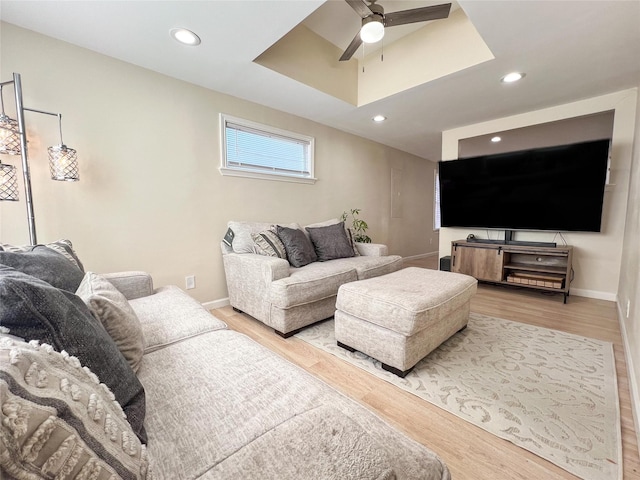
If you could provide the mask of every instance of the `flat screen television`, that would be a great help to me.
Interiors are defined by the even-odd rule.
[[[441,225],[445,227],[458,227],[492,229],[563,232],[567,231],[600,232],[603,206],[603,198],[607,173],[610,139],[564,145],[439,162]]]

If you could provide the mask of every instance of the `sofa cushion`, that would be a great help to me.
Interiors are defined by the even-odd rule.
[[[83,271],[61,254],[45,246],[37,245],[28,251],[12,252],[4,251],[0,252],[0,264],[14,268],[26,274],[40,279],[55,287],[71,292],[75,292],[80,284],[84,276]]]
[[[226,324],[212,315],[198,302],[176,286],[166,286],[159,289],[152,295],[130,300],[130,305],[136,313],[141,323],[145,354],[172,344],[198,335],[202,333],[227,328]]]
[[[135,433],[145,442],[146,438],[143,425],[145,413],[145,395],[141,384],[114,342],[99,321],[92,316],[88,308],[79,297],[70,292],[55,288],[47,283],[6,266],[0,266],[0,325],[9,329],[8,333],[26,340],[38,340],[49,344],[59,351],[63,350],[76,357],[93,371],[113,392],[117,401],[121,404]]]
[[[301,267],[313,262],[317,261],[317,256],[311,242],[308,237],[304,234],[302,230],[276,225],[276,233],[284,245],[287,253],[287,258],[292,267],[296,268]]]
[[[332,406],[322,405],[301,413],[278,425],[246,445],[232,457],[219,464],[209,472],[218,480],[246,478],[261,478],[284,479],[288,478],[317,479],[395,480],[396,476],[384,450],[372,440],[366,431],[355,421]]]
[[[123,294],[119,291],[103,276],[91,272],[87,272],[76,293],[85,303],[89,308],[94,317],[98,319],[114,341],[133,370],[137,371],[143,352],[143,337],[139,319]]]
[[[280,308],[288,308],[309,303],[337,295],[338,289],[343,283],[357,281],[357,274],[353,265],[336,263],[342,260],[334,260],[330,262],[315,262],[298,269],[291,269],[289,276],[272,282],[270,286],[270,294],[269,299],[272,304]]]
[[[408,437],[356,402],[242,334],[227,329],[203,334],[145,355],[138,374],[148,393],[149,405],[146,424],[149,435],[148,449],[157,478],[181,478],[217,479],[219,475],[211,471],[222,462],[232,462],[244,447],[296,416],[322,405],[330,406],[347,416],[384,449],[400,479],[449,480],[450,476],[444,463],[430,451]],[[339,461],[356,464],[359,454],[353,454]],[[239,475],[237,479],[254,478],[282,478],[277,476]],[[290,454],[277,461],[297,461]],[[284,478],[321,478],[314,476],[300,475]]]
[[[81,367],[77,359],[68,355],[55,352],[51,346],[34,342],[29,344],[0,335],[0,404],[4,419],[0,424],[0,468],[11,478],[69,478],[72,471],[78,475],[73,478],[116,478],[147,479],[148,465],[146,450],[130,427],[119,404],[113,400],[113,395],[91,370]]]
[[[341,258],[354,257],[354,250],[344,227],[344,222],[340,222],[336,224],[320,227],[305,227],[308,233],[318,258],[320,262]]]
[[[402,268],[402,257],[396,255],[380,256],[362,256],[338,259],[331,261],[332,264],[338,265],[342,268],[353,268],[356,272],[357,276],[357,280],[361,280],[387,274],[398,270]]]
[[[265,230],[257,234],[252,234],[252,238],[254,241],[255,252],[261,255],[287,259],[285,247],[275,231],[268,229],[270,230]]]

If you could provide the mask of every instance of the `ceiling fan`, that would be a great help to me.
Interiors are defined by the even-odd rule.
[[[375,43],[383,38],[385,27],[389,27],[432,20],[447,18],[449,15],[451,3],[393,12],[385,15],[384,9],[381,5],[375,4],[376,0],[369,0],[369,5],[363,0],[345,0],[358,14],[362,19],[362,27],[351,42],[339,60],[344,61],[349,60],[362,43]]]

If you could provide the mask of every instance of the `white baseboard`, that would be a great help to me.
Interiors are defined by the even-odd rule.
[[[208,310],[214,309],[221,308],[230,304],[229,299],[228,297],[225,298],[211,301],[205,302],[202,303],[203,307]]]
[[[633,363],[629,343],[629,337],[626,328],[622,307],[618,301],[617,303],[617,313],[622,337],[625,356],[626,360],[628,381],[629,385],[632,412],[637,440],[638,449],[640,454],[640,390],[636,380],[636,369]]]
[[[605,300],[615,302],[617,301],[617,294],[613,293],[597,291],[582,289],[578,289],[572,288],[570,291],[570,295],[574,295],[584,297]]]
[[[430,257],[435,256],[436,256],[440,253],[437,251],[433,251],[435,252],[430,252],[428,253],[410,256],[403,257],[403,260],[413,260]]]

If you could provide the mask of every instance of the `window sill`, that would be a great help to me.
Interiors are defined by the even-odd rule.
[[[224,176],[229,176],[249,178],[266,180],[279,181],[307,184],[315,184],[317,178],[307,178],[291,176],[287,175],[271,174],[236,169],[232,169],[223,167],[219,167],[220,174]]]

